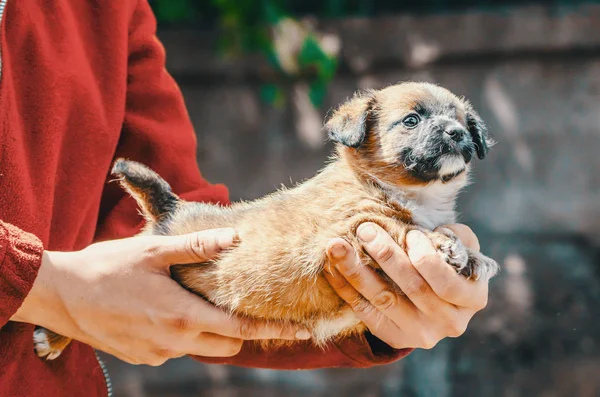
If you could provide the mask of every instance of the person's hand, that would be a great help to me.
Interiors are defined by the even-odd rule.
[[[231,316],[183,288],[170,277],[169,265],[174,264],[199,263],[216,256],[219,251],[230,246],[236,237],[233,229],[220,229],[179,236],[143,236],[94,244],[81,251],[68,253],[60,252],[45,252],[39,272],[33,287],[19,310],[10,320],[33,323],[85,343],[134,364],[160,365],[168,359],[185,355],[215,356],[222,357],[235,355],[240,351],[243,340],[258,339],[309,339],[308,331],[256,322]]]
[[[392,285],[377,274],[373,268],[361,264],[357,254],[347,242],[341,239],[333,239],[328,246],[327,254],[333,266],[325,276],[334,289],[353,309],[357,315],[367,326],[372,334],[394,348],[432,348],[441,340],[447,337],[458,337],[464,333],[472,316],[487,305],[488,291],[488,282],[468,280],[443,261],[425,235],[417,231],[411,231],[407,236],[407,253],[382,229],[373,223],[365,223],[359,227],[358,234],[367,253],[396,284],[406,296],[396,293]],[[479,240],[466,225],[447,225],[467,247],[479,251]]]

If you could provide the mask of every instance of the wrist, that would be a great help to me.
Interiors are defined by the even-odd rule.
[[[61,279],[60,273],[65,261],[67,253],[44,251],[38,273],[30,291],[24,300],[21,306],[11,318],[11,321],[16,321],[29,323],[42,326],[51,329],[56,329],[66,313],[63,303],[58,292]]]

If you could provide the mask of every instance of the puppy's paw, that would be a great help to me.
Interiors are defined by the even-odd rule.
[[[498,273],[500,268],[496,261],[476,251],[473,251],[464,246],[452,231],[446,228],[442,228],[437,232],[430,232],[428,235],[438,252],[446,262],[455,268],[458,273],[470,279],[488,281]]]
[[[55,333],[44,328],[36,328],[33,335],[34,350],[38,357],[48,360],[53,360],[59,357],[68,344],[70,343],[71,339]]]
[[[452,232],[448,229],[443,229],[443,232],[430,232],[427,234],[437,251],[445,262],[455,268],[457,272],[462,274],[468,266],[469,256],[468,250]]]
[[[498,274],[500,267],[496,261],[478,252],[469,250],[469,258],[467,266],[461,273],[467,277],[476,280],[489,281],[493,277]]]

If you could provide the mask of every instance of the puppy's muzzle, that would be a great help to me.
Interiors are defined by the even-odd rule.
[[[451,126],[443,130],[443,134],[450,148],[450,151],[456,151],[462,155],[466,163],[467,163],[471,160],[474,150],[470,136],[464,128],[455,126]]]
[[[449,138],[458,143],[465,139],[466,133],[466,131],[462,128],[449,128],[451,129],[446,129],[444,132]]]

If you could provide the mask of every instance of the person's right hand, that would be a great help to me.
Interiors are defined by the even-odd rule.
[[[168,359],[188,355],[223,357],[235,355],[240,351],[243,340],[262,339],[309,339],[308,331],[248,320],[231,316],[184,289],[170,277],[169,265],[174,264],[199,263],[216,256],[218,252],[230,246],[236,237],[233,229],[219,229],[178,236],[143,236],[94,244],[78,252],[45,252],[35,283],[23,304],[11,320],[40,325],[57,333],[83,342],[133,364],[160,365]]]
[[[422,232],[410,231],[406,238],[406,252],[380,226],[366,223],[358,228],[358,234],[365,250],[396,285],[392,284],[382,277],[370,266],[363,265],[354,249],[343,239],[333,239],[329,244],[328,255],[333,266],[324,275],[336,292],[352,307],[356,314],[367,326],[372,334],[394,348],[420,348],[431,349],[441,340],[447,337],[458,337],[464,333],[471,318],[486,306],[488,298],[488,282],[483,280],[474,281],[457,274],[456,270],[447,264],[435,249],[432,243]],[[479,251],[479,240],[467,225],[446,225],[470,250]],[[398,287],[403,294],[396,293]]]

